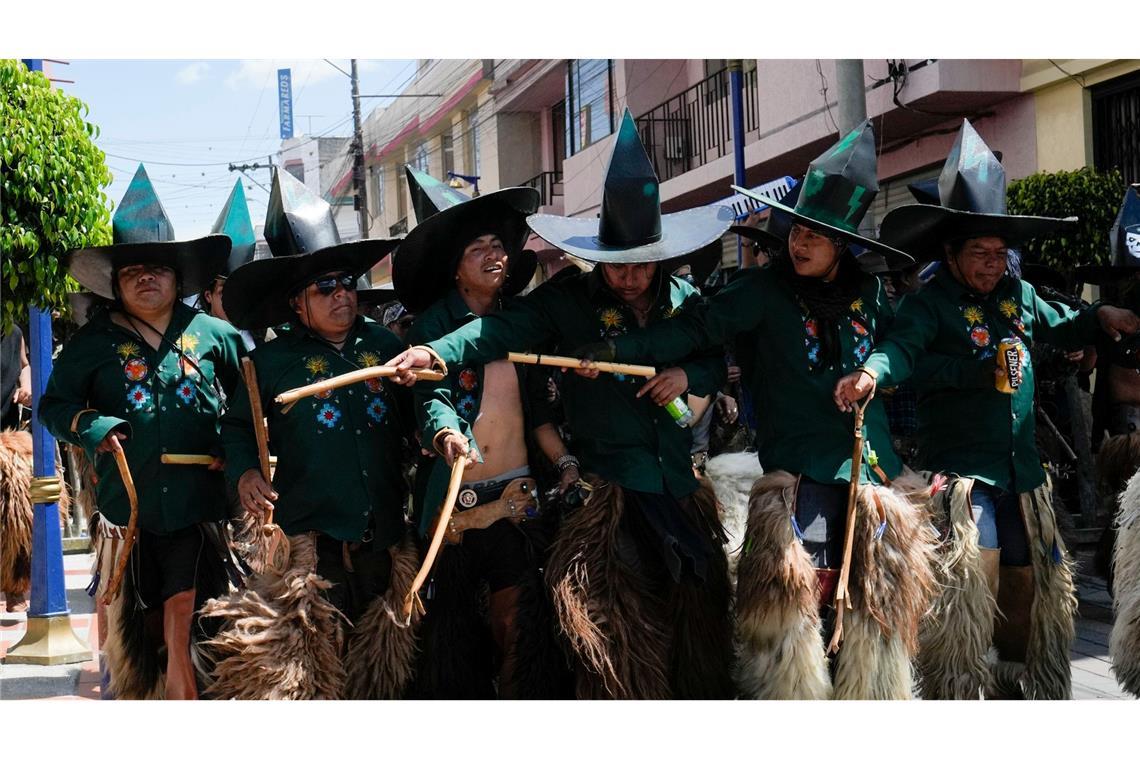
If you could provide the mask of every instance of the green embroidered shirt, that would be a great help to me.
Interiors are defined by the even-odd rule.
[[[99,312],[72,337],[57,359],[39,407],[40,418],[57,439],[83,446],[97,476],[96,497],[100,512],[114,525],[127,525],[130,510],[124,486],[112,454],[95,454],[95,449],[114,428],[129,435],[123,446],[139,499],[139,528],[164,535],[197,522],[223,520],[227,515],[223,475],[200,466],[161,464],[161,454],[220,454],[219,419],[223,409],[222,393],[232,404],[239,379],[239,357],[245,353],[239,333],[229,324],[176,302],[170,323],[157,352],[136,334],[114,323],[106,310]],[[170,346],[178,344],[185,358]]]
[[[377,378],[301,399],[286,414],[273,399],[282,392],[365,367],[380,365],[405,348],[394,334],[373,321],[358,317],[340,351],[302,326],[279,332],[278,337],[250,352],[256,370],[261,403],[268,422],[270,452],[278,456],[273,485],[279,496],[273,517],[288,535],[314,530],[344,541],[358,541],[364,538],[370,515],[375,515],[374,539],[380,547],[392,545],[403,535],[405,484],[400,470],[404,444],[411,432],[410,394],[404,389]],[[243,383],[222,423],[222,440],[226,454],[226,476],[235,486],[243,473],[259,466],[248,395]]]
[[[1063,348],[1077,348],[1096,341],[1099,329],[1094,308],[1077,312],[1063,305],[1042,300],[1028,282],[1006,276],[987,297],[973,294],[942,269],[923,290],[906,296],[901,302],[895,323],[865,365],[877,373],[879,386],[888,387],[906,380],[914,372],[918,395],[918,465],[926,469],[957,473],[1017,493],[1029,492],[1045,481],[1035,441],[1034,370],[1026,350],[1022,384],[1011,395],[996,390],[994,374],[998,341],[1021,336],[1024,343],[1039,339]]]

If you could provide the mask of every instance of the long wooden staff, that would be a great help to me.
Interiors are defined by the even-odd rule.
[[[843,624],[844,610],[852,608],[848,593],[848,588],[857,515],[858,492],[860,480],[864,439],[863,432],[864,413],[874,394],[873,390],[861,405],[855,403],[854,444],[851,463],[851,472],[847,511],[847,518],[842,563],[835,596],[836,615],[833,635],[829,644],[828,653],[833,654],[837,652],[843,637]]]
[[[560,356],[528,353],[510,352],[507,357],[508,361],[519,363],[575,369],[594,369],[604,372],[638,376],[650,378],[657,374],[656,368],[649,366],[617,363],[611,362],[588,362],[584,367],[581,359]]]
[[[165,464],[180,465],[203,465],[207,466],[215,464],[219,459],[215,456],[207,454],[162,454],[160,458],[161,463]],[[269,459],[271,466],[276,464],[277,456],[270,456]]]
[[[244,376],[249,395],[251,414],[258,451],[261,474],[265,482],[270,485],[272,480],[268,444],[268,430],[261,403],[255,367],[250,357],[243,357],[241,361]],[[289,566],[290,547],[288,539],[280,528],[273,520],[273,512],[271,507],[262,530],[263,538],[267,541],[266,568],[278,574],[283,573]]]
[[[397,372],[396,367],[383,365],[353,371],[284,392],[274,398],[277,403],[285,405],[281,412],[287,413],[299,399],[371,379],[395,376]],[[425,369],[412,369],[412,373],[416,375],[418,379],[438,381],[443,379],[444,374],[435,370]]]
[[[409,620],[414,606],[422,613],[424,609],[417,592],[426,580],[432,568],[449,525],[451,516],[459,491],[467,460],[467,456],[457,456],[453,463],[447,493],[440,512],[430,546],[419,571],[405,596],[403,614],[405,620]]]
[[[138,498],[137,493],[125,454],[117,437],[111,434],[110,439],[111,452],[114,458],[126,491],[130,507],[130,514],[123,545],[115,569],[103,598],[103,604],[109,604],[117,597],[129,559],[137,533],[138,505]]]

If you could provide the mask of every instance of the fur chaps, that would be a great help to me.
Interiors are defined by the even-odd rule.
[[[346,677],[343,661],[345,618],[320,592],[332,585],[315,573],[317,558],[315,537],[302,533],[290,538],[290,567],[279,577],[266,572],[248,578],[247,588],[207,602],[200,613],[204,619],[221,618],[221,630],[215,637],[195,644],[196,664],[206,685],[203,695],[223,699],[337,699],[343,695]]]
[[[939,590],[929,614],[923,618],[919,631],[919,650],[916,663],[919,676],[919,690],[923,699],[978,699],[994,690],[994,681],[988,656],[993,637],[997,603],[991,592],[984,570],[970,498],[973,479],[956,478],[930,502],[930,520],[942,539],[935,567]]]
[[[706,477],[713,486],[720,509],[721,520],[727,537],[728,558],[734,584],[736,569],[744,540],[749,508],[749,499],[752,488],[757,479],[763,475],[763,470],[754,452],[739,452],[718,455],[709,459],[706,466]]]
[[[639,699],[666,699],[670,697],[669,658],[670,637],[666,617],[667,602],[659,588],[621,559],[619,529],[625,500],[620,486],[591,477],[592,492],[582,505],[567,516],[552,547],[548,570],[556,612],[577,663],[577,698],[582,699],[618,698]]]
[[[33,536],[34,507],[31,501],[30,488],[33,475],[33,442],[29,432],[8,430],[0,432],[0,591],[7,595],[26,595],[30,589],[31,555]],[[68,520],[70,502],[69,490],[64,482],[58,504],[61,526]],[[57,455],[56,467],[57,475],[62,473],[61,463]]]
[[[419,568],[419,554],[412,536],[408,533],[400,543],[389,548],[392,568],[387,591],[371,603],[350,635],[344,665],[347,677],[343,695],[349,699],[397,699],[402,697],[412,678],[416,649],[416,631],[421,617],[414,608],[410,621],[402,620],[403,600]]]
[[[844,638],[836,663],[834,687],[829,676],[819,613],[819,586],[812,559],[796,538],[790,521],[795,509],[796,477],[782,471],[763,476],[753,487],[745,545],[738,569],[737,605],[738,631],[743,649],[739,678],[747,695],[762,699],[908,699],[912,690],[911,659],[917,650],[919,622],[927,609],[935,586],[932,567],[934,541],[922,512],[893,490],[873,485],[860,488],[852,557],[850,596],[853,609],[845,615]]]
[[[1024,696],[1029,699],[1071,699],[1070,649],[1075,633],[1075,617],[1078,605],[1072,574],[1073,563],[1065,547],[1055,519],[1050,495],[1051,487],[1048,481],[1032,492],[1020,494],[1020,505],[1031,553],[1034,581],[1034,596],[1030,616],[1030,627],[1023,683]]]
[[[1115,619],[1110,638],[1110,656],[1113,662],[1113,671],[1122,688],[1136,697],[1140,697],[1140,471],[1131,477],[1121,498],[1119,511],[1115,521],[1117,536],[1113,559],[1116,580],[1116,594],[1114,598]]]
[[[165,691],[164,660],[164,644],[161,634],[161,624],[155,631],[146,624],[147,613],[137,605],[135,581],[129,564],[119,594],[106,608],[106,642],[102,652],[106,670],[109,674],[108,692],[116,700],[147,700],[164,699]],[[122,541],[100,535],[97,556],[97,573],[100,579],[96,592],[96,600],[101,600],[112,575],[122,548]]]

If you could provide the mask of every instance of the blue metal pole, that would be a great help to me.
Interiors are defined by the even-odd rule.
[[[743,116],[743,83],[742,60],[734,59],[728,63],[730,82],[733,137],[735,164],[734,178],[736,186],[745,187],[744,129]],[[743,260],[743,251],[741,239],[738,235],[737,246],[738,269],[742,268]]]

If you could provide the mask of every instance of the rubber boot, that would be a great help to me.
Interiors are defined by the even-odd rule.
[[[991,597],[996,601],[998,597],[999,590],[1000,566],[1000,549],[979,548],[982,570],[986,578]]]
[[[514,681],[516,654],[515,650],[518,634],[516,621],[521,590],[519,586],[512,586],[490,594],[489,602],[489,615],[492,634],[500,659],[500,665],[498,679],[498,695],[500,699],[515,699],[517,692]]]
[[[190,634],[193,614],[195,609],[195,589],[190,589],[174,595],[163,603],[163,632],[167,656],[165,699],[170,700],[196,700],[198,696],[194,670],[190,656]]]
[[[1002,661],[1024,663],[1030,634],[1031,612],[1034,599],[1034,584],[1033,569],[1030,565],[1021,567],[1017,566],[1001,566],[998,593],[998,603],[999,615],[995,625],[994,642]]]

